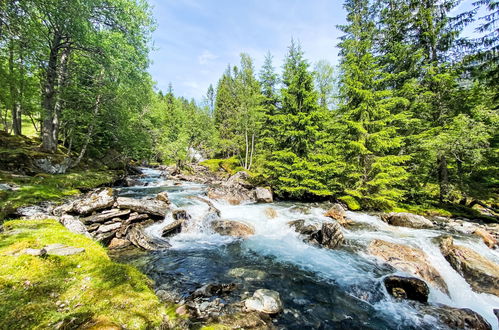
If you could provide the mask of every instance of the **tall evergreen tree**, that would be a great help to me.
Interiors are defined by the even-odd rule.
[[[339,28],[345,33],[340,44],[341,66],[343,72],[342,83],[342,93],[343,103],[340,108],[341,114],[342,134],[345,170],[344,174],[345,193],[359,199],[364,207],[380,209],[393,207],[404,195],[404,183],[407,178],[407,173],[404,165],[408,157],[399,153],[403,140],[398,134],[399,124],[407,119],[403,113],[397,113],[393,110],[408,101],[394,96],[392,91],[383,87],[385,76],[374,54],[374,37],[377,32],[375,24],[373,7],[365,0],[347,0],[344,5],[347,12],[347,24]]]
[[[314,88],[312,73],[308,70],[309,65],[303,57],[302,48],[292,40],[284,65],[284,71],[282,76],[281,105],[275,114],[270,116],[269,119],[275,133],[273,137],[269,142],[272,146],[265,165],[265,175],[273,186],[277,194],[281,196],[296,198],[314,198],[328,196],[332,194],[327,185],[329,172],[327,167],[322,166],[332,159],[323,154],[322,144],[325,138],[325,133],[323,127],[325,123],[325,114],[318,106],[317,94]]]

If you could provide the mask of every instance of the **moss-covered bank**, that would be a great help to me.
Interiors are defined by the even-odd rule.
[[[116,263],[110,260],[104,248],[89,238],[71,233],[53,219],[39,221],[10,221],[3,223],[4,231],[0,236],[0,329],[41,329],[59,327],[66,329],[89,326],[94,322],[111,322],[129,329],[143,329],[160,327],[168,313],[172,314],[172,309],[162,305],[152,290],[152,282],[132,266]],[[41,248],[52,243],[60,243],[70,246],[86,248],[84,253],[71,256],[49,256],[41,257],[22,254],[25,248]],[[175,315],[169,315],[172,320]]]

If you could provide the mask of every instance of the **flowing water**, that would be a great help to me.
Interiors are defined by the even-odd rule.
[[[358,225],[352,230],[344,229],[347,246],[340,250],[321,249],[303,242],[302,238],[287,225],[289,221],[301,219],[317,223],[328,220],[323,216],[324,210],[318,205],[283,202],[268,204],[248,204],[235,206],[211,200],[221,212],[221,219],[239,220],[251,224],[255,229],[255,235],[243,240],[216,234],[209,229],[209,218],[204,217],[208,210],[207,204],[188,197],[205,194],[207,186],[186,182],[178,185],[161,177],[161,172],[150,169],[143,169],[146,176],[142,179],[148,185],[120,189],[119,194],[123,196],[142,197],[152,196],[163,191],[167,191],[173,208],[185,209],[192,217],[185,231],[169,239],[171,249],[138,255],[130,259],[153,279],[158,287],[166,288],[186,297],[195,289],[207,283],[238,283],[238,289],[227,299],[238,300],[260,288],[275,290],[280,293],[285,309],[274,321],[277,326],[290,329],[315,328],[320,329],[341,328],[364,329],[433,329],[439,326],[433,317],[421,315],[417,309],[417,304],[395,300],[388,295],[382,283],[384,276],[392,274],[403,274],[367,255],[364,248],[375,238],[420,248],[428,254],[430,261],[443,277],[449,289],[450,297],[435,288],[430,289],[430,303],[441,303],[460,308],[467,307],[481,314],[497,330],[497,319],[492,310],[499,307],[499,297],[474,292],[467,283],[446,261],[432,239],[443,234],[437,230],[413,229],[388,225],[375,216],[362,213],[348,212],[348,216]],[[478,239],[467,237],[457,237],[454,243],[464,245],[499,263],[499,253],[489,249]],[[147,233],[152,236],[159,236],[162,228],[173,220],[169,214],[165,220],[148,228]],[[267,215],[269,206],[277,212],[277,217],[271,218]]]

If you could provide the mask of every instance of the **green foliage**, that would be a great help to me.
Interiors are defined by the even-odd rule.
[[[10,221],[3,224],[6,232],[0,235],[0,293],[2,300],[0,307],[0,328],[6,329],[21,328],[39,329],[55,327],[59,322],[73,328],[91,320],[103,319],[134,329],[160,326],[167,311],[151,289],[152,284],[148,278],[132,266],[120,264],[111,261],[102,247],[90,239],[70,232],[55,220],[39,220],[37,221]],[[77,255],[60,257],[54,256],[42,257],[23,255],[22,251],[27,248],[40,248],[53,243],[62,243],[66,245],[85,248],[85,252]],[[68,308],[57,306],[56,301],[64,302]]]
[[[341,196],[343,197],[339,197],[338,200],[346,204],[349,210],[355,211],[361,209],[361,206],[354,197],[350,196]]]
[[[200,162],[200,165],[207,167],[210,171],[215,172],[224,171],[230,175],[232,175],[240,171],[244,171],[244,168],[240,166],[239,160],[235,156],[227,159],[210,159]]]

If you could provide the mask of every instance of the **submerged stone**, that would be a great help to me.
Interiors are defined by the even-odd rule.
[[[259,289],[254,292],[253,297],[249,298],[245,301],[245,306],[248,310],[252,310],[268,314],[276,314],[282,311],[283,307],[280,297],[278,292],[266,289]]]

